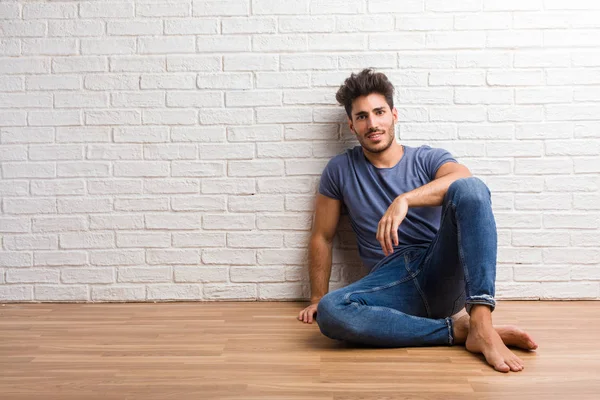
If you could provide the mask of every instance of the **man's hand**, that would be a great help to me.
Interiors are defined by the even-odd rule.
[[[318,303],[314,303],[304,309],[300,312],[297,319],[306,323],[312,324],[314,317],[314,316],[317,312]]]
[[[406,216],[409,208],[407,199],[402,196],[398,196],[392,203],[378,224],[378,228],[376,238],[381,244],[385,257],[393,253],[393,246],[397,246],[399,244],[398,231],[399,226]]]

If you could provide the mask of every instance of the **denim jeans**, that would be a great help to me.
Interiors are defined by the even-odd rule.
[[[474,304],[484,304],[494,309],[497,239],[496,225],[492,211],[490,193],[486,185],[479,179],[472,177],[457,180],[451,184],[443,200],[441,223],[437,234],[429,245],[399,248],[375,265],[369,274],[359,281],[325,295],[318,304],[317,321],[322,334],[334,339],[380,347],[394,347],[448,345],[453,345],[453,322],[450,317],[466,306],[468,313]]]

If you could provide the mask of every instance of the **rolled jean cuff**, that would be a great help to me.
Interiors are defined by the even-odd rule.
[[[470,314],[473,305],[486,305],[490,307],[491,311],[494,311],[496,305],[496,301],[492,296],[486,295],[479,295],[475,296],[471,296],[467,298],[465,302],[466,304],[466,311]]]
[[[454,343],[453,328],[453,321],[450,317],[446,318],[445,319],[448,329],[448,343],[451,347]]]

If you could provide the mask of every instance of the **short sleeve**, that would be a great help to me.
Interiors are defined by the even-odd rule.
[[[457,163],[457,160],[447,151],[443,149],[439,148],[432,148],[428,146],[423,146],[421,154],[421,162],[424,169],[430,181],[434,180],[437,172],[440,167],[444,164],[448,162],[452,162]]]
[[[339,159],[334,158],[329,161],[322,174],[319,185],[319,193],[331,198],[338,200],[342,200],[341,181],[340,171],[339,166]]]

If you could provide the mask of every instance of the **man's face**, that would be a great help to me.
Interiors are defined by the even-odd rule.
[[[395,133],[394,126],[397,120],[397,112],[395,108],[391,110],[383,95],[377,93],[373,93],[366,96],[357,97],[353,102],[351,115],[350,128],[355,134],[359,142],[363,149],[372,153],[380,153],[388,149],[392,144],[395,139]]]

